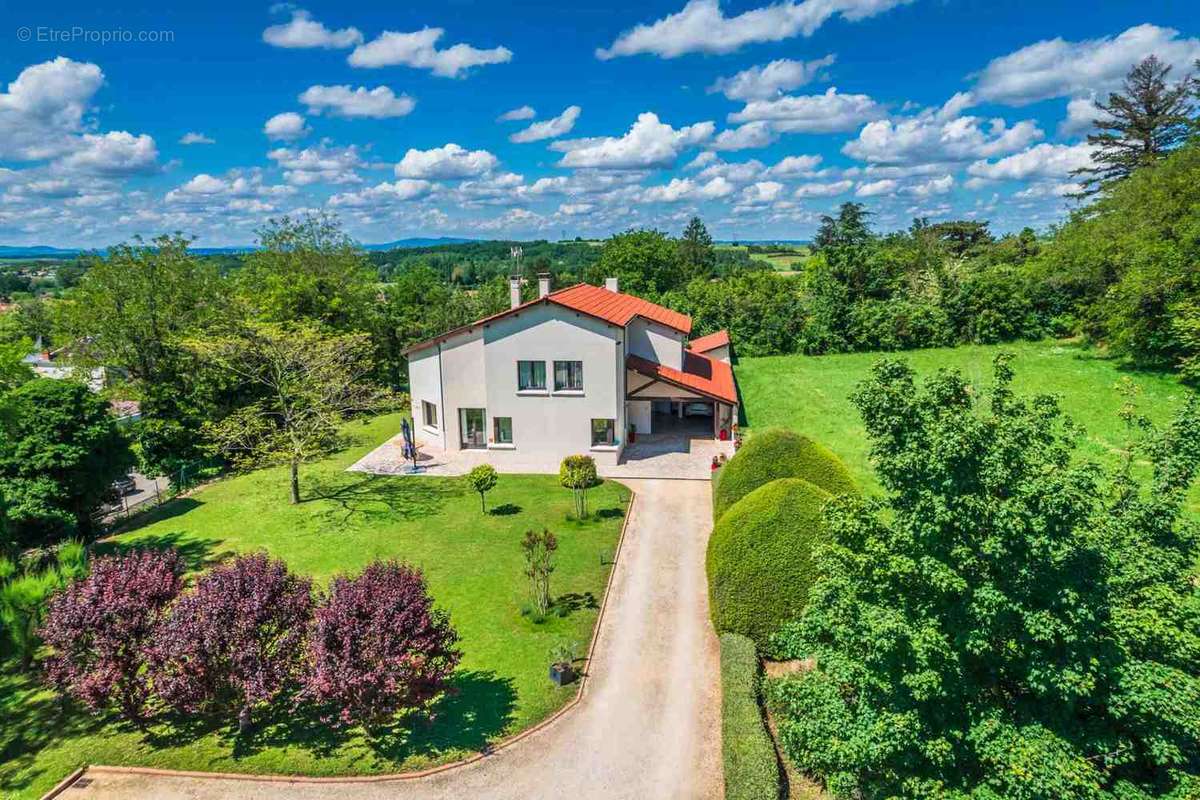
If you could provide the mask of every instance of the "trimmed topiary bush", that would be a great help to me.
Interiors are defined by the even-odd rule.
[[[837,456],[823,446],[800,434],[782,428],[773,428],[750,437],[729,462],[719,472],[713,488],[714,519],[719,520],[730,507],[759,487],[781,478],[801,478],[833,495],[843,494],[858,491],[848,471]]]
[[[710,611],[717,631],[743,633],[764,649],[783,623],[796,618],[803,607],[816,576],[814,549],[825,537],[821,511],[832,495],[802,479],[790,478],[774,481],[755,490],[735,504],[717,522],[708,545],[707,559]]]
[[[780,790],[779,765],[773,743],[766,729],[758,698],[759,690],[759,666],[754,643],[740,634],[727,633],[720,636],[720,655],[722,686],[722,733],[725,792],[726,800],[777,800]]]

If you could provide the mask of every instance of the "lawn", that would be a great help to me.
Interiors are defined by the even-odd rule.
[[[422,567],[436,604],[450,612],[464,655],[451,689],[432,722],[418,720],[368,738],[359,730],[337,733],[317,720],[281,712],[262,722],[252,742],[236,744],[229,720],[197,720],[153,726],[145,733],[59,707],[54,697],[24,676],[0,675],[0,797],[38,797],[75,767],[88,762],[200,770],[328,775],[403,771],[452,760],[542,720],[572,697],[577,687],[555,688],[547,678],[550,650],[558,643],[573,644],[581,656],[587,649],[630,493],[611,481],[593,490],[594,521],[569,521],[572,499],[553,476],[502,476],[487,500],[492,513],[482,514],[478,497],[458,479],[365,476],[343,470],[398,429],[399,416],[387,416],[349,427],[353,443],[344,452],[302,471],[302,504],[288,506],[286,473],[281,469],[264,470],[218,482],[161,509],[156,516],[104,546],[111,548],[143,545],[176,547],[194,569],[236,552],[264,549],[324,585],[333,574],[357,571],[374,558],[396,558]],[[528,591],[519,542],[525,530],[544,526],[558,534],[560,544],[551,586],[564,611],[539,624],[522,614]]]
[[[866,353],[820,356],[783,356],[741,359],[734,368],[743,400],[746,427],[750,431],[770,426],[787,426],[821,442],[840,455],[862,486],[872,491],[878,487],[868,460],[866,435],[857,410],[848,399],[851,392],[868,374],[872,364],[885,355],[906,359],[922,376],[943,367],[958,369],[977,386],[990,383],[992,358],[1001,350],[1014,352],[1015,390],[1022,394],[1042,392],[1058,395],[1064,411],[1087,431],[1078,448],[1081,456],[1107,464],[1116,464],[1125,443],[1125,429],[1117,413],[1124,400],[1115,387],[1126,376],[1141,388],[1140,411],[1157,422],[1165,422],[1184,401],[1188,391],[1172,376],[1125,371],[1118,363],[1080,345],[1058,342],[1042,342],[920,350],[896,354]],[[1200,512],[1200,490],[1192,490],[1191,510]]]

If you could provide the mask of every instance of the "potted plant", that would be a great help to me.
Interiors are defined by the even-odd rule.
[[[634,423],[630,423],[629,428],[629,443],[634,443],[636,440],[636,426]]]
[[[573,663],[575,658],[573,645],[559,644],[550,653],[551,663],[549,669],[550,680],[556,685],[561,687],[571,683],[577,678]]]

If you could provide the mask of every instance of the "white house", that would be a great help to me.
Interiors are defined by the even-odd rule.
[[[582,284],[551,292],[549,276],[540,276],[538,299],[520,304],[518,281],[511,281],[511,309],[406,348],[417,444],[441,450],[487,449],[492,460],[558,459],[572,453],[589,453],[602,465],[615,465],[630,437],[672,435],[728,437],[737,418],[737,395],[729,358],[729,338],[722,333],[696,340],[700,348],[689,348],[690,317],[619,291],[616,278],[607,279],[605,288]]]

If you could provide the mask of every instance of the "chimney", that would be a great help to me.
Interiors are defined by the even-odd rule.
[[[521,304],[521,280],[519,276],[511,276],[509,281],[510,293],[510,308],[515,308]]]
[[[609,277],[605,279],[605,288],[610,291],[616,293],[619,291],[619,282],[617,277]]]
[[[550,293],[551,287],[551,273],[538,273],[538,294],[539,298],[544,298]]]

